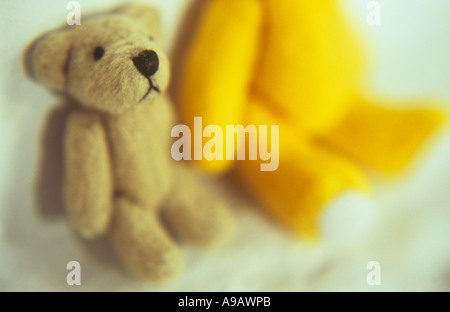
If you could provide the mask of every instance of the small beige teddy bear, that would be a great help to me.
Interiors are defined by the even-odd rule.
[[[227,239],[233,227],[233,220],[225,202],[208,190],[188,167],[178,164],[171,158],[170,145],[174,114],[169,100],[164,94],[169,82],[169,60],[157,43],[159,32],[159,15],[155,9],[139,5],[120,7],[106,13],[85,18],[80,26],[66,26],[47,33],[32,43],[27,51],[29,72],[35,79],[66,96],[71,109],[65,129],[65,168],[64,195],[67,212],[74,226],[82,236],[89,239],[107,233],[124,265],[133,273],[144,280],[157,281],[166,279],[176,274],[181,269],[182,257],[174,239],[204,246],[214,245]]]

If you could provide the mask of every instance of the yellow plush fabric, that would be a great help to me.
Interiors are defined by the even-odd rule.
[[[338,1],[332,0],[311,1],[307,0],[238,0],[212,0],[206,4],[183,62],[177,95],[179,109],[184,123],[192,127],[195,115],[203,117],[203,125],[214,124],[225,129],[225,125],[280,125],[280,163],[277,171],[261,172],[257,161],[236,161],[235,177],[249,188],[271,213],[296,233],[313,238],[320,237],[319,218],[324,206],[346,190],[354,190],[365,193],[370,192],[370,184],[360,168],[359,163],[384,171],[395,172],[404,167],[429,135],[442,123],[443,114],[428,108],[391,109],[364,99],[355,88],[365,62],[364,55],[339,10]],[[230,169],[233,161],[209,160],[196,161],[209,172],[222,173]]]

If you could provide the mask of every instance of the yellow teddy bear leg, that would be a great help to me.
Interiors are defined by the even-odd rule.
[[[235,173],[240,181],[245,184],[267,209],[269,213],[286,225],[296,233],[307,238],[316,239],[321,237],[320,220],[324,209],[338,197],[347,191],[353,191],[367,193],[371,190],[367,180],[360,169],[344,158],[308,140],[307,136],[285,121],[256,101],[252,101],[248,107],[248,124],[256,124],[279,125],[279,168],[274,171],[260,171],[260,161],[238,161]]]
[[[324,140],[331,146],[341,151],[351,157],[377,170],[388,173],[393,173],[405,167],[432,133],[442,125],[445,118],[443,111],[422,105],[406,106],[407,108],[396,107],[387,103],[376,105],[364,99],[357,99],[344,119],[336,126],[324,135]]]

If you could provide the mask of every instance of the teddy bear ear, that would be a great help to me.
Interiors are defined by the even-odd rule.
[[[113,12],[118,13],[122,13],[132,17],[138,20],[143,23],[148,27],[151,32],[151,35],[156,38],[159,37],[160,31],[161,16],[159,12],[156,8],[145,5],[135,4],[128,4],[117,7]]]
[[[64,91],[65,88],[71,42],[70,37],[70,32],[66,30],[60,30],[58,31],[48,33],[38,38],[30,44],[25,52],[24,58],[25,68],[29,76],[45,84],[52,89],[59,91]]]

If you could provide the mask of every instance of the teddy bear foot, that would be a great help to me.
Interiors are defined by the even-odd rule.
[[[179,249],[161,225],[157,216],[153,211],[143,209],[120,198],[117,203],[115,216],[112,223],[109,234],[116,251],[127,269],[133,274],[144,281],[149,282],[157,282],[166,280],[178,274],[182,266],[182,258]]]
[[[371,228],[375,218],[375,203],[369,196],[362,193],[354,192],[348,192],[341,195],[330,203],[324,210],[320,222],[321,235],[324,243],[334,245],[342,245],[353,242],[368,233]]]
[[[212,247],[220,245],[228,240],[232,235],[234,227],[234,221],[227,206],[219,199],[212,196],[208,196],[199,200],[196,205],[181,203],[173,204],[164,208],[162,212],[164,220],[174,235],[178,239],[193,245],[201,247]]]
[[[196,246],[203,247],[212,247],[220,245],[229,239],[234,232],[235,225],[233,216],[229,205],[209,188],[205,184],[201,177],[195,170],[178,165],[176,175],[177,176],[176,185],[177,192],[169,198],[161,212],[164,221],[172,233],[177,239]]]

